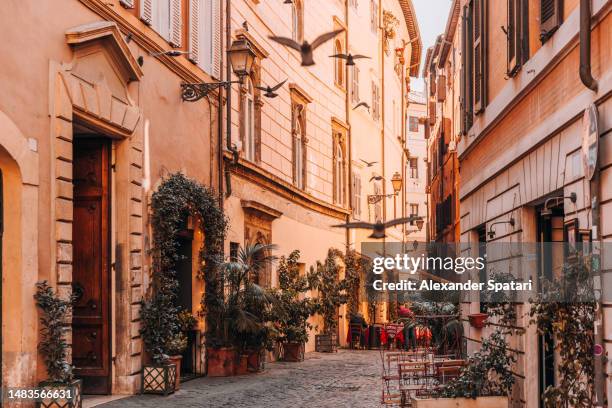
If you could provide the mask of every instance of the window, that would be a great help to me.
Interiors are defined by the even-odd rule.
[[[349,0],[349,5],[355,9],[358,9],[359,3],[358,5],[358,0]]]
[[[220,36],[215,34],[219,23],[218,15],[219,9],[214,5],[218,2],[211,0],[190,0],[190,30],[189,59],[196,64],[206,72],[219,79],[220,69],[218,52],[220,45]]]
[[[372,33],[376,34],[377,33],[378,25],[378,5],[376,1],[374,0],[370,0],[370,5],[371,29]]]
[[[339,87],[344,87],[344,60],[341,58],[334,58],[334,78],[336,85],[341,86]],[[342,42],[337,38],[334,43],[334,54],[342,54],[343,52]]]
[[[230,253],[229,251],[230,257],[230,261],[232,262],[236,262],[238,261],[239,247],[240,246],[239,243],[235,242],[230,242]]]
[[[359,69],[356,65],[352,65],[352,79],[351,98],[354,103],[358,103],[360,102],[359,91]]]
[[[302,0],[294,0],[291,7],[292,13],[291,19],[292,25],[292,39],[297,42],[301,43],[303,40],[303,5]]]
[[[305,126],[306,122],[305,115],[305,105],[293,103],[292,110],[293,160],[293,181],[295,186],[301,189],[306,189],[306,167],[305,163],[307,158],[306,153],[306,139]]]
[[[412,116],[410,116],[409,119],[409,131],[412,132],[418,132],[419,130],[419,121],[418,117]]]
[[[540,39],[543,44],[548,40],[561,24],[562,18],[562,0],[540,0]]]
[[[372,111],[372,116],[374,120],[379,120],[380,116],[380,93],[378,85],[375,81],[372,81],[372,105],[371,103]]]
[[[254,89],[252,79],[247,76],[245,86],[245,91],[242,108],[244,132],[243,143],[243,149],[246,159],[250,161],[255,161],[255,152],[256,148],[255,133],[255,106]]]
[[[352,203],[353,217],[360,220],[361,214],[361,176],[357,173],[353,173],[352,178]]]
[[[418,179],[418,158],[409,158],[410,176],[410,178],[414,179]]]
[[[461,65],[461,86],[460,90],[461,108],[461,132],[464,136],[473,124],[473,91],[472,86],[473,80],[472,67],[473,63],[472,56],[473,52],[472,43],[472,29],[471,6],[464,6],[462,21],[462,42],[461,46],[462,50],[461,55],[462,60]]]
[[[410,203],[412,204],[409,204],[410,216],[418,216],[419,214],[419,205],[415,203]],[[414,221],[410,221],[410,225],[412,226],[416,224],[417,223],[413,220]]]
[[[174,47],[180,47],[182,38],[182,19],[181,0],[142,0],[140,3],[140,16],[143,21],[150,26]]]
[[[528,12],[529,8],[527,0],[507,0],[507,24],[505,30],[507,38],[507,75],[512,78],[519,70],[522,64],[529,59],[529,31]]]
[[[472,0],[472,24],[473,28],[472,32],[473,62],[473,93],[474,97],[473,102],[473,109],[475,114],[482,112],[486,104],[485,98],[486,92],[486,56],[485,54],[486,48],[485,44],[486,40],[485,8],[487,0]]]
[[[346,206],[347,202],[346,191],[347,193],[347,176],[346,143],[345,129],[335,125],[332,125],[334,130],[333,141],[333,198],[334,203],[340,206]]]

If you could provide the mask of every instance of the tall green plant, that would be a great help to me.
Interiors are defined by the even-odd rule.
[[[370,270],[371,266],[369,261],[354,250],[348,249],[344,256],[345,272],[345,276],[347,283],[347,292],[348,296],[347,307],[349,315],[354,315],[359,313],[361,289],[362,283],[368,270]]]
[[[41,310],[40,322],[41,324],[41,339],[39,348],[42,353],[50,381],[57,383],[69,383],[73,378],[73,369],[72,365],[68,363],[67,358],[68,345],[66,341],[65,336],[69,326],[65,324],[67,316],[71,313],[73,298],[66,300],[61,300],[45,280],[36,284],[37,290],[34,297],[37,305]]]
[[[309,317],[315,312],[315,304],[313,300],[304,296],[311,288],[307,276],[300,275],[300,267],[299,263],[300,255],[300,250],[295,250],[286,257],[282,256],[279,261],[277,270],[279,279],[279,287],[270,290],[275,299],[275,301],[272,314],[279,333],[279,341],[285,343],[304,343],[308,341],[308,331],[314,327],[308,322]]]
[[[327,256],[324,262],[317,261],[316,266],[311,267],[309,278],[311,287],[319,290],[319,297],[316,303],[316,311],[323,316],[324,324],[323,332],[328,334],[333,333],[338,324],[337,313],[337,308],[341,305],[347,303],[348,299],[347,290],[351,283],[345,279],[339,279],[341,268],[337,261],[343,259],[343,255],[341,251],[331,248],[328,252]]]
[[[237,259],[223,263],[220,267],[220,277],[224,289],[221,298],[217,301],[220,306],[218,316],[222,335],[212,339],[209,343],[214,347],[235,347],[240,351],[248,349],[257,350],[265,347],[271,349],[274,332],[270,322],[270,311],[274,299],[267,291],[254,282],[254,276],[259,275],[264,268],[275,259],[270,253],[276,246],[255,244],[240,249]]]

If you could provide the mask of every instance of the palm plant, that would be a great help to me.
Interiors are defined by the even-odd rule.
[[[222,338],[211,339],[213,347],[232,346],[239,350],[270,348],[273,332],[269,323],[269,315],[273,297],[255,281],[265,267],[275,259],[270,252],[276,247],[272,245],[253,244],[240,249],[236,258],[220,264],[220,277],[223,287],[223,297],[219,303],[219,323],[222,330]]]

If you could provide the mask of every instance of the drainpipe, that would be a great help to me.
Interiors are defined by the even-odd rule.
[[[598,85],[597,80],[593,79],[591,68],[591,0],[580,0],[580,65],[579,72],[582,83],[588,88],[597,93]]]
[[[224,198],[223,200],[224,188],[223,182],[224,174],[224,164],[223,141],[223,88],[220,87],[218,95],[218,136],[217,141],[218,155],[218,195],[219,207],[222,213],[224,210]],[[221,46],[219,58],[220,58],[220,72],[223,72],[224,54],[223,47]],[[223,27],[223,21],[221,21],[219,26]],[[226,6],[229,6],[229,0],[228,0]],[[221,4],[222,0],[218,0]],[[221,15],[219,19],[223,19]]]
[[[231,121],[232,113],[232,87],[231,84],[226,88],[226,149],[231,152],[231,129],[232,125]],[[231,31],[231,0],[226,0],[226,51],[230,49],[232,40]],[[224,170],[225,176],[226,197],[230,196],[232,192],[230,168],[226,165]],[[226,77],[227,81],[231,81],[232,77],[232,73],[231,64],[227,60],[226,67]],[[220,156],[223,160],[224,153],[221,142],[220,147]]]
[[[346,217],[346,222],[349,223],[354,209],[352,201],[353,194],[352,181],[352,173],[353,175],[352,166],[352,129],[350,121],[350,103],[349,80],[349,67],[345,63],[345,120],[348,126],[347,137],[348,181],[347,179],[348,187],[348,201],[350,213]],[[345,18],[344,20],[346,28],[345,36],[346,40],[345,48],[348,55],[349,51],[349,2],[345,1]],[[346,229],[346,250],[348,251],[350,247],[350,229]]]

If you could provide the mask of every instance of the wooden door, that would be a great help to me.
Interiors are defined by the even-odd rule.
[[[108,140],[95,138],[75,138],[74,145],[73,177],[74,189],[73,242],[73,289],[77,299],[74,307],[72,324],[73,336],[73,361],[76,376],[83,379],[83,392],[93,394],[110,394],[110,358],[111,354],[110,319],[110,240],[109,228],[110,210],[109,203],[110,187],[109,178],[110,144]]]

